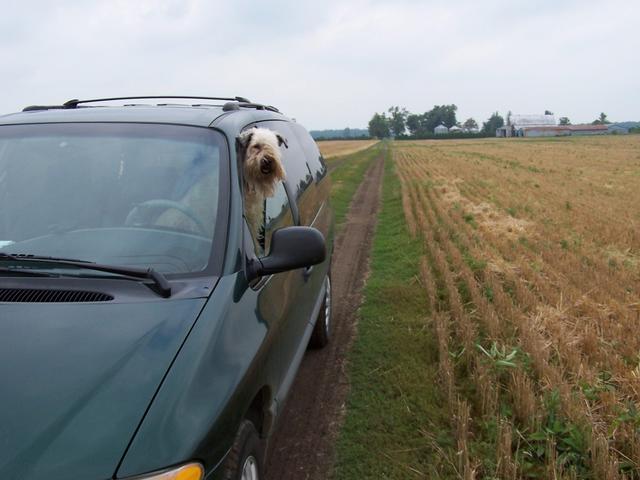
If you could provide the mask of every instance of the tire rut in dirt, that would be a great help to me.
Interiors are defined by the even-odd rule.
[[[327,479],[331,474],[335,441],[342,422],[348,390],[348,379],[345,368],[346,355],[352,344],[356,332],[357,310],[362,300],[362,291],[368,272],[368,261],[380,203],[382,179],[384,170],[384,153],[368,169],[364,179],[353,197],[344,227],[336,240],[332,262],[333,302],[333,329],[330,342],[324,349],[307,351],[290,393],[276,432],[271,440],[267,460],[267,479],[275,480],[300,479]]]

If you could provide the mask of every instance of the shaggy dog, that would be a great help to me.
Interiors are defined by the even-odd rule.
[[[259,241],[260,245],[264,248],[264,210],[266,198],[274,196],[278,182],[285,179],[285,171],[281,159],[280,145],[283,145],[288,148],[286,141],[281,135],[269,129],[254,127],[240,134],[238,140],[243,166],[245,209],[245,214],[252,231]]]

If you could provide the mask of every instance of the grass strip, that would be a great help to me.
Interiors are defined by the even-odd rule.
[[[366,171],[371,165],[374,159],[378,157],[381,148],[380,143],[365,150],[343,157],[336,158],[333,162],[329,163],[330,169],[332,164],[336,166],[330,172],[332,183],[331,196],[331,200],[335,216],[336,227],[339,232],[344,222],[352,198],[363,179]]]

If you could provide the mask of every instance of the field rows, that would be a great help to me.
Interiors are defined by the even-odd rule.
[[[401,183],[403,208],[410,233],[424,242],[420,270],[439,351],[440,379],[450,411],[456,442],[458,476],[465,478],[640,478],[640,337],[637,333],[640,320],[640,193],[636,187],[640,177],[640,141],[639,137],[583,139],[561,142],[419,142],[393,145],[394,160]]]
[[[341,156],[349,155],[368,148],[378,142],[378,140],[375,139],[371,140],[335,140],[319,141],[318,144],[321,152],[325,159],[330,159]]]

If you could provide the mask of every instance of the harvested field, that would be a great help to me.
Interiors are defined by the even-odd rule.
[[[322,154],[327,160],[334,157],[347,155],[366,149],[379,141],[374,139],[375,140],[337,140],[319,141],[317,143]]]
[[[584,478],[605,479],[640,478],[640,187],[640,136],[582,138],[395,142],[392,155],[401,184],[403,209],[410,235],[424,244],[419,264],[433,335],[437,337],[441,390],[449,407],[458,478]]]

